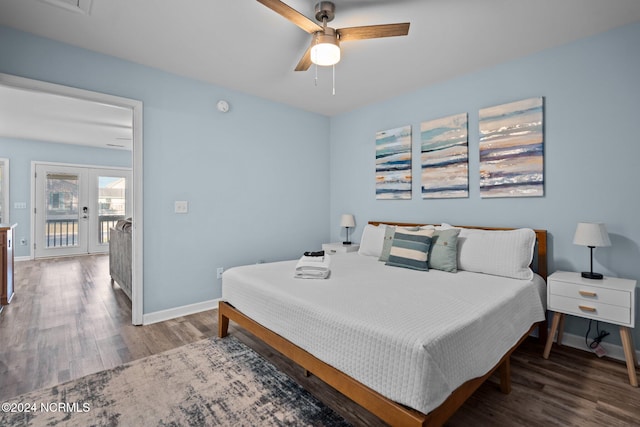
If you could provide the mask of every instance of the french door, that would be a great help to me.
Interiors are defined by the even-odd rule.
[[[131,216],[130,208],[131,204],[130,195],[131,171],[123,169],[97,168],[39,163],[35,165],[34,253],[36,258],[108,252],[109,230],[117,221]]]

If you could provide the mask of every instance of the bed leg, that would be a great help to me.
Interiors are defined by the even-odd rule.
[[[306,369],[304,369],[303,372],[305,377],[310,377],[311,375],[311,373]]]
[[[221,303],[218,308],[218,336],[219,338],[223,338],[227,336],[228,334],[229,318],[222,314],[222,310]]]
[[[507,394],[511,393],[511,374],[510,359],[509,355],[501,364],[498,369],[499,369],[500,381],[500,389],[502,393]]]

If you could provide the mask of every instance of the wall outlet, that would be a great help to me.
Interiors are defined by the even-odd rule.
[[[222,277],[223,271],[224,273],[224,268],[222,267],[218,267],[216,271],[217,279],[221,279]]]

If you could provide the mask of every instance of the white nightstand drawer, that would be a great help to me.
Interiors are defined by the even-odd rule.
[[[596,302],[619,306],[628,308],[631,307],[631,292],[623,290],[610,289],[598,287],[579,284],[563,282],[552,280],[549,284],[550,288],[549,292],[554,295],[558,295],[578,299],[587,303],[592,302]]]
[[[618,324],[627,325],[631,325],[631,308],[607,304],[595,301],[587,301],[583,299],[574,298],[553,294],[549,295],[548,310],[576,315],[582,317]]]

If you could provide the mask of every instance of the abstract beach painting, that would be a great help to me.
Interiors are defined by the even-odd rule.
[[[411,199],[412,181],[411,125],[375,133],[376,135],[376,199],[384,200]]]
[[[461,198],[468,197],[468,150],[467,113],[454,115],[421,123],[421,154],[422,176],[421,186],[423,199],[436,198]]]
[[[537,97],[482,109],[479,113],[479,121],[480,139],[479,143],[480,157],[480,193],[482,198],[544,196],[544,153],[543,130],[543,97]]]

